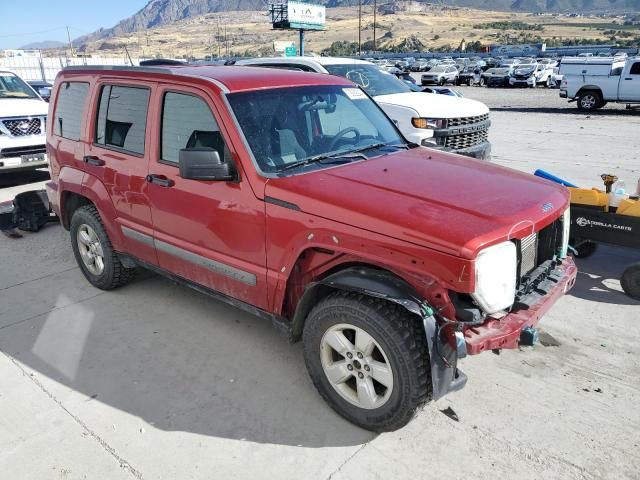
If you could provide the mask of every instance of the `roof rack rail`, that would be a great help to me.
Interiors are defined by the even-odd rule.
[[[168,68],[140,66],[142,67],[135,66],[113,65],[80,65],[76,66],[68,66],[63,68],[62,71],[80,71],[101,70],[124,71],[146,72],[153,73],[173,73],[171,69]]]

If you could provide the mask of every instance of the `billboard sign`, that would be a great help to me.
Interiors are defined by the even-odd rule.
[[[546,44],[542,43],[538,43],[536,44],[505,45],[490,45],[490,51],[491,55],[539,55],[546,51]]]
[[[325,25],[326,17],[326,10],[325,6],[321,5],[312,4],[293,1],[289,1],[287,5],[289,28],[297,29],[318,30],[323,30]]]

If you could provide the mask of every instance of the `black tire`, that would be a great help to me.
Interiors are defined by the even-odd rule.
[[[598,249],[598,244],[594,242],[590,241],[585,241],[574,247],[577,253],[573,254],[577,258],[586,258],[592,255]]]
[[[549,89],[552,87],[552,83],[550,75],[546,80],[545,87]]]
[[[481,77],[479,82],[479,86],[481,87],[485,86],[485,81],[483,77]]]
[[[365,429],[376,432],[397,430],[407,424],[419,409],[432,398],[432,391],[429,359],[424,329],[419,318],[411,314],[398,305],[356,293],[336,292],[326,297],[315,306],[307,318],[303,334],[305,362],[310,376],[319,393],[336,412],[351,422]],[[333,386],[324,371],[321,359],[321,343],[326,332],[335,325],[347,323],[363,330],[377,342],[384,352],[393,373],[393,386],[386,402],[377,408],[368,409],[357,406],[344,399]]]
[[[622,288],[627,295],[637,300],[640,300],[640,262],[633,264],[626,268],[620,280]]]
[[[589,90],[579,94],[577,100],[577,106],[579,110],[584,111],[593,111],[599,108],[603,105],[601,94],[598,92],[593,90]]]
[[[70,229],[72,248],[77,262],[84,275],[91,284],[100,289],[105,290],[110,290],[124,285],[130,282],[134,277],[136,273],[136,268],[127,268],[123,266],[117,254],[113,249],[96,207],[92,205],[87,205],[77,209],[73,214],[70,225]],[[86,266],[79,249],[78,240],[78,230],[84,225],[89,226],[95,233],[100,243],[103,253],[103,257],[104,267],[102,272],[97,275],[91,272]]]
[[[444,86],[446,83],[446,79],[443,77],[442,77],[439,82],[439,83],[440,86]]]

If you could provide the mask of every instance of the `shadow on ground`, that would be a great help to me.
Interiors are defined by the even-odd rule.
[[[110,292],[99,291],[89,285],[77,269],[70,269],[45,278],[0,290],[0,349],[27,366],[28,370],[55,380],[65,386],[42,382],[54,396],[65,399],[65,408],[85,410],[84,402],[100,402],[136,416],[161,429],[266,443],[311,447],[358,445],[369,441],[373,435],[352,425],[337,415],[324,403],[307,376],[300,344],[291,344],[264,321],[157,276],[144,276],[129,286]],[[83,397],[70,399],[68,388],[80,392]]]
[[[575,259],[579,270],[578,278],[574,288],[569,292],[573,296],[596,302],[623,305],[640,305],[640,301],[635,300],[624,293],[617,284],[625,269],[631,264],[640,260],[640,252],[636,250],[605,245],[599,245],[595,253],[590,257],[583,259]],[[607,285],[612,280],[614,288]]]
[[[44,169],[40,169],[36,170],[31,170],[14,172],[2,173],[0,176],[0,188],[4,188],[45,181],[49,179],[50,177],[48,170]]]

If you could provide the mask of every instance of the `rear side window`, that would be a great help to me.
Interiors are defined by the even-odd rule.
[[[147,111],[150,91],[146,88],[117,86],[108,85],[103,87],[100,98],[96,132],[96,143],[102,145],[113,147],[137,154],[144,154]]]
[[[630,70],[630,74],[633,75],[640,75],[640,62],[637,62],[633,64]]]
[[[54,117],[54,134],[72,140],[79,140],[81,136],[81,130],[84,107],[90,84],[82,82],[64,82],[60,84],[57,99],[56,109]]]
[[[193,148],[211,148],[217,150],[222,160],[228,160],[228,153],[217,123],[207,103],[202,99],[193,95],[171,92],[167,92],[164,96],[162,114],[161,151],[161,159],[166,162],[178,164],[179,150]]]

